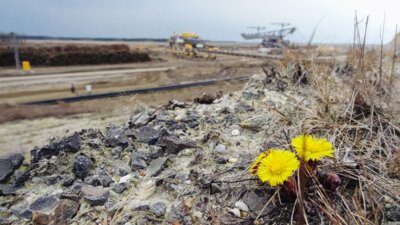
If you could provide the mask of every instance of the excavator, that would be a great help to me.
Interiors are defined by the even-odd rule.
[[[169,39],[169,45],[172,50],[174,55],[179,58],[201,59],[213,60],[217,58],[207,52],[201,52],[201,50],[209,50],[204,40],[200,38],[200,36],[195,33],[189,32],[182,32],[180,35],[175,32]]]
[[[268,48],[281,48],[289,45],[289,42],[283,39],[288,35],[292,34],[296,31],[296,27],[287,27],[291,25],[289,23],[270,23],[274,25],[279,25],[281,28],[277,30],[272,30],[264,32],[259,32],[262,30],[267,29],[263,26],[247,27],[251,29],[255,29],[258,31],[255,33],[242,33],[241,36],[246,40],[251,40],[260,39],[262,40],[261,45],[262,46]]]

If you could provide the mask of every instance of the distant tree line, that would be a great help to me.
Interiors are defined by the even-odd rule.
[[[85,37],[57,37],[38,35],[39,36],[31,35],[17,34],[18,39],[33,40],[72,40],[81,41],[85,40],[94,41],[113,41],[142,42],[146,41],[159,42],[166,42],[169,40],[166,38],[105,38],[97,37],[93,38]],[[11,33],[4,33],[0,32],[0,42],[2,42],[11,37]]]

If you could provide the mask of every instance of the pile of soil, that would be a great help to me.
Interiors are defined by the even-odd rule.
[[[54,66],[77,65],[113,64],[129,63],[136,62],[143,62],[150,61],[150,58],[148,54],[144,52],[135,51],[131,51],[127,45],[116,44],[114,45],[75,45],[53,46],[49,47],[39,46],[35,47],[31,46],[22,46],[19,51],[21,61],[28,61],[35,66]],[[15,64],[13,47],[7,46],[0,46],[0,66],[14,66]]]

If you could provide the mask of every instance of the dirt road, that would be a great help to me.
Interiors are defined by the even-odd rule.
[[[114,70],[106,71],[98,71],[84,72],[66,73],[52,74],[40,75],[36,75],[32,76],[26,75],[19,77],[4,77],[0,78],[0,88],[27,85],[41,84],[62,83],[75,83],[80,81],[84,81],[96,79],[107,78],[115,78],[128,75],[132,75],[136,73],[153,72],[159,72],[176,69],[176,67],[162,67],[160,68],[153,68],[131,69]]]

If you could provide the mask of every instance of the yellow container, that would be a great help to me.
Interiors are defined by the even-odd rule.
[[[30,63],[29,61],[22,61],[22,67],[24,71],[30,71],[31,70]]]

